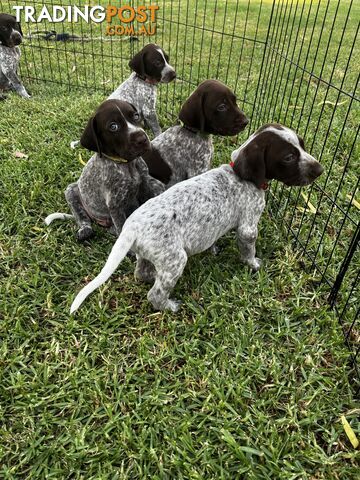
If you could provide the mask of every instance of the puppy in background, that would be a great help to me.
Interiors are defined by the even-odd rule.
[[[175,70],[169,63],[169,57],[162,48],[155,44],[148,44],[130,60],[129,66],[133,71],[129,78],[122,83],[108,98],[128,101],[135,107],[142,117],[146,124],[151,130],[155,137],[161,133],[161,129],[157,118],[156,109],[157,85],[160,83],[168,83],[176,78],[176,74]]]
[[[108,100],[114,99],[126,101],[133,105],[137,111],[147,127],[149,127],[155,137],[161,133],[161,129],[157,118],[156,109],[157,87],[158,83],[168,83],[176,78],[176,73],[173,67],[168,63],[169,58],[162,48],[154,44],[148,44],[130,60],[129,66],[133,71],[129,78],[122,83],[108,98]],[[70,145],[73,150],[79,145],[80,141],[72,141]]]
[[[95,152],[84,168],[78,181],[69,185],[65,192],[65,197],[73,214],[55,213],[50,215],[44,220],[48,226],[54,219],[75,219],[78,226],[77,238],[81,243],[94,235],[92,224],[94,222],[109,229],[111,233],[118,236],[126,219],[133,211],[150,198],[164,191],[164,184],[149,176],[147,166],[141,157],[150,147],[150,142],[146,134],[140,126],[140,115],[130,103],[118,100],[107,100],[100,105],[94,116],[90,118],[81,139],[81,143],[83,147]]]
[[[17,73],[21,54],[19,46],[22,42],[23,36],[20,24],[16,20],[14,16],[3,13],[0,13],[0,97],[2,92],[13,90],[15,91],[24,98],[30,98],[30,96],[23,85]]]

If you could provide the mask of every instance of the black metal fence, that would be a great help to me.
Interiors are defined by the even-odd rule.
[[[128,59],[148,41],[159,43],[171,56],[171,63],[176,66],[178,82],[160,88],[159,109],[164,123],[169,125],[175,120],[181,104],[199,82],[207,78],[217,78],[228,84],[236,93],[240,104],[251,118],[250,132],[262,124],[275,121],[291,126],[304,138],[307,148],[325,167],[325,174],[306,192],[274,185],[269,192],[268,206],[271,213],[294,243],[306,269],[310,269],[329,290],[329,300],[339,319],[351,356],[354,378],[360,379],[357,363],[360,348],[359,313],[359,185],[359,147],[358,143],[360,106],[358,93],[359,73],[358,64],[359,54],[357,40],[359,29],[360,6],[355,0],[272,0],[179,0],[137,1],[127,2],[132,6],[158,4],[156,34],[152,37],[138,37],[132,42],[128,37],[106,36],[105,23],[95,24],[87,22],[28,25],[23,28],[25,35],[30,35],[23,46],[22,76],[25,82],[48,82],[70,89],[100,90],[107,95],[129,75]],[[32,5],[39,11],[43,5],[74,5],[120,3],[104,1],[93,2],[0,0],[0,10],[10,12],[13,5]],[[45,41],[45,32],[56,29],[58,33],[66,33],[80,37],[75,41],[54,41],[54,36]],[[229,153],[233,146],[228,142]]]

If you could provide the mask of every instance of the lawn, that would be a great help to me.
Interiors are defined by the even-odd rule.
[[[336,12],[337,2],[330,2],[323,38],[320,33],[327,2],[311,2],[278,2],[273,12],[272,49],[263,57],[272,1],[218,1],[180,2],[160,1],[157,41],[168,50],[181,78],[174,85],[160,88],[160,122],[165,128],[173,123],[180,105],[199,80],[212,76],[222,79],[235,89],[243,109],[252,119],[251,127],[237,138],[215,139],[215,165],[228,162],[231,151],[260,124],[277,119],[299,130],[314,155],[320,157],[326,171],[319,184],[352,217],[341,225],[345,215],[315,188],[303,190],[318,213],[313,214],[298,191],[273,187],[269,195],[269,207],[261,221],[257,250],[265,265],[256,275],[240,264],[233,233],[219,240],[220,252],[216,257],[207,252],[190,259],[173,295],[185,302],[179,314],[153,312],[146,300],[147,286],[133,280],[134,260],[126,258],[110,281],[88,299],[75,317],[68,314],[75,292],[102,269],[114,239],[99,227],[96,238],[82,246],[75,241],[75,226],[70,223],[43,224],[44,216],[55,211],[68,211],[62,191],[77,178],[90,152],[68,148],[71,140],[77,139],[94,109],[128,73],[126,64],[130,54],[143,44],[119,39],[60,45],[28,40],[23,49],[22,75],[34,98],[27,102],[13,94],[0,105],[1,210],[0,235],[0,477],[34,479],[261,479],[358,479],[360,454],[349,443],[339,419],[344,414],[359,437],[359,407],[349,380],[349,356],[337,318],[327,305],[328,285],[317,282],[325,268],[328,280],[333,281],[355,229],[358,212],[348,198],[356,189],[359,170],[357,147],[351,151],[359,121],[359,104],[341,91],[356,93],[356,60],[348,60],[360,8],[354,5],[342,44],[340,27],[330,36],[333,17],[341,24],[346,20],[349,0]],[[311,268],[304,254],[286,234],[284,220],[306,241],[319,269]],[[76,34],[101,36],[101,27],[71,26]],[[333,87],[294,67],[294,63],[303,64]],[[349,289],[357,265],[353,262],[341,293]],[[0,9],[10,11],[10,5],[25,2],[0,1]],[[321,43],[318,55],[307,45]],[[358,299],[353,296],[349,307],[355,310]],[[350,152],[351,166],[342,178]],[[293,63],[280,61],[284,57],[293,58]],[[327,39],[332,40],[326,54]]]

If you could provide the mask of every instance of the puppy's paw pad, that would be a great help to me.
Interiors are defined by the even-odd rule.
[[[94,233],[93,229],[89,226],[85,226],[81,228],[80,228],[77,233],[77,238],[79,242],[83,242],[89,239],[94,236]]]

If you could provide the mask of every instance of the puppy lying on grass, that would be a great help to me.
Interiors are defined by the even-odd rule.
[[[111,276],[130,249],[136,253],[137,261],[135,276],[141,280],[154,283],[147,297],[155,309],[177,311],[179,307],[179,302],[168,297],[184,269],[189,256],[205,251],[229,230],[236,229],[238,240],[241,260],[256,272],[260,268],[261,262],[255,255],[255,245],[257,237],[257,226],[265,205],[265,191],[268,180],[276,179],[289,186],[305,186],[313,182],[323,171],[322,166],[309,154],[305,152],[303,140],[292,130],[277,124],[270,124],[262,127],[256,132],[238,149],[232,153],[232,162],[175,185],[160,195],[148,201],[132,214],[125,223],[121,234],[114,245],[106,263],[99,275],[79,292],[71,307],[71,313],[76,311],[88,295],[101,285]]]

